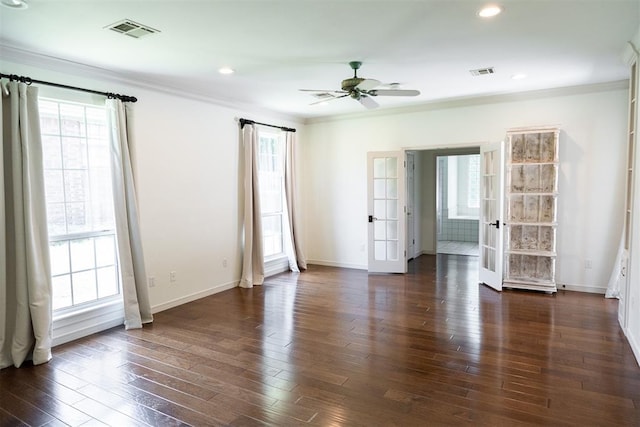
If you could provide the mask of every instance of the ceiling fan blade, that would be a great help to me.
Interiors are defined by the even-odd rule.
[[[365,79],[356,86],[354,87],[357,89],[363,91],[367,91],[372,89],[381,85],[381,83],[379,80],[371,79]]]
[[[316,105],[331,101],[337,99],[346,97],[349,94],[346,94],[338,96],[332,98],[328,98],[319,100],[308,105]]]
[[[371,90],[366,93],[372,96],[416,96],[420,95],[420,91],[416,90],[408,90],[392,89],[388,90],[384,89],[377,90]]]
[[[305,89],[299,89],[299,91],[308,92],[328,93],[336,93],[343,94],[348,92],[341,90],[323,90]]]
[[[373,109],[378,108],[379,104],[371,98],[367,96],[361,96],[358,100],[365,108],[369,109]]]

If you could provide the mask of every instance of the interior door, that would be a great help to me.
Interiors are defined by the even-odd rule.
[[[369,152],[367,172],[368,190],[368,273],[405,273],[407,269],[405,242],[405,173],[403,152]]]
[[[406,156],[406,183],[407,181],[406,190],[406,216],[407,238],[407,259],[409,260],[415,258],[415,209],[414,205],[415,181],[415,154],[407,151]]]
[[[503,181],[504,157],[504,142],[486,144],[481,146],[481,165],[480,188],[481,201],[480,208],[479,247],[479,281],[499,291],[502,290],[503,268],[503,232],[504,228],[503,213],[504,186]]]

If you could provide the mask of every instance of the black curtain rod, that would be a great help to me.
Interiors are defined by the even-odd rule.
[[[256,122],[252,120],[241,118],[239,120],[241,129],[247,124],[255,124],[269,127],[281,129],[281,130],[291,132],[296,132],[296,129],[273,125],[264,123]]]
[[[0,78],[7,78],[11,81],[17,81],[28,84],[36,83],[61,88],[80,91],[106,96],[107,98],[114,99],[119,99],[124,102],[138,102],[136,97],[107,92],[104,92],[93,90],[77,87],[55,83],[39,80],[33,79],[29,77],[21,76],[13,74],[8,74],[0,73]]]

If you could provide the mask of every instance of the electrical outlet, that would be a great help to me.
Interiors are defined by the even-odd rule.
[[[586,261],[585,259],[585,269],[592,269],[592,260],[587,259]]]
[[[148,278],[148,286],[151,288],[155,287],[155,277],[151,276],[149,277]]]
[[[176,271],[171,271],[169,275],[170,282],[175,283],[177,279],[177,275]]]
[[[225,257],[222,261],[222,264],[223,268],[227,268],[228,264],[227,260]]]

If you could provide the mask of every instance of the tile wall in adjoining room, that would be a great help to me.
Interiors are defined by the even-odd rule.
[[[479,230],[479,220],[463,219],[456,219],[442,218],[441,228],[438,234],[438,240],[453,241],[478,242]]]

